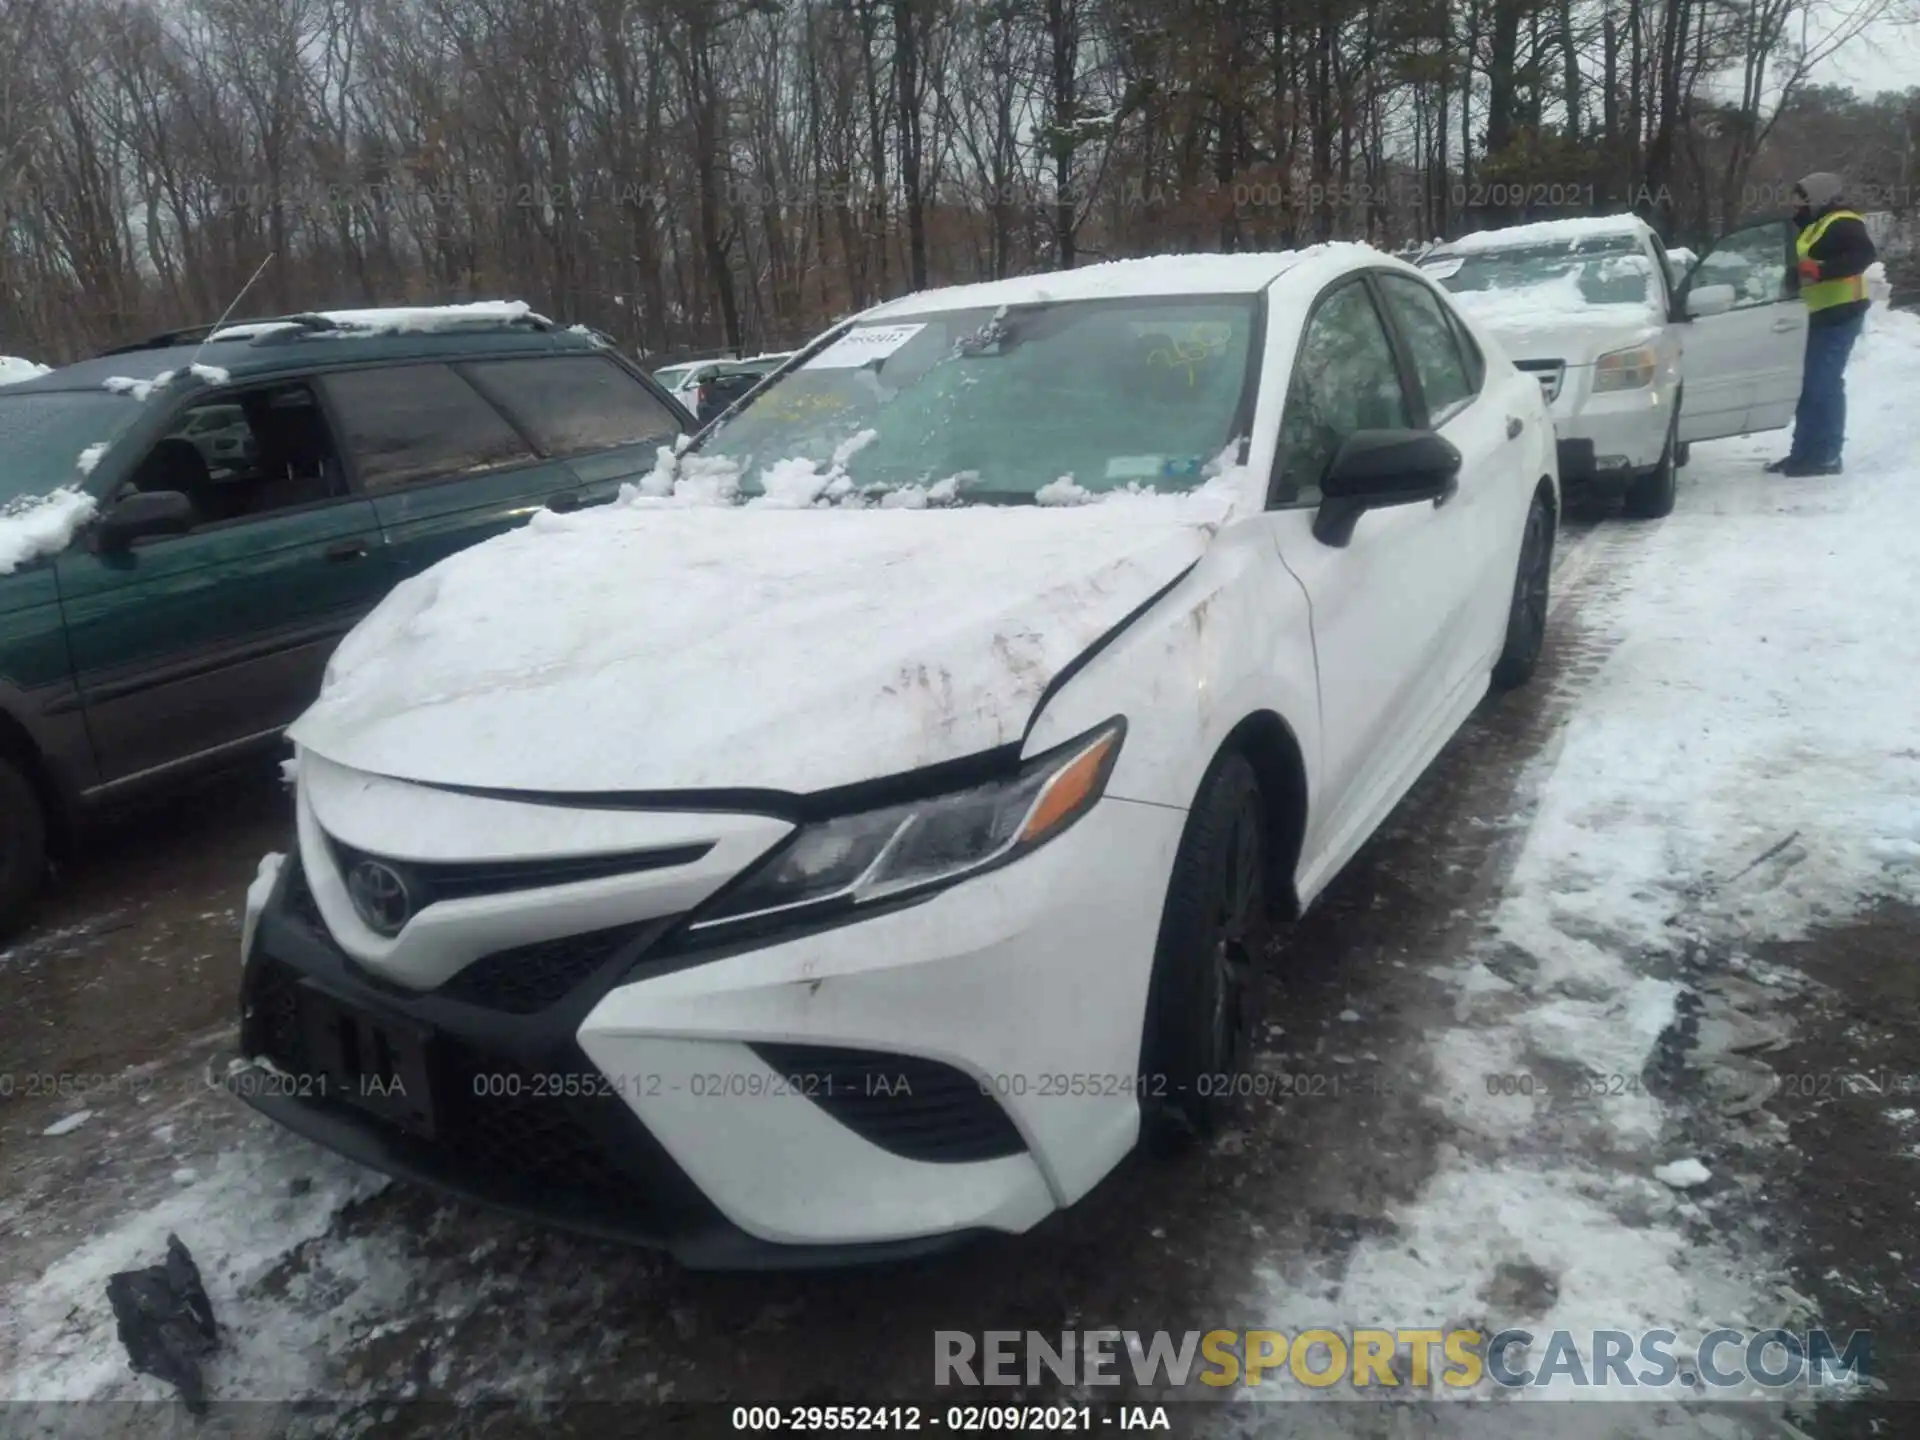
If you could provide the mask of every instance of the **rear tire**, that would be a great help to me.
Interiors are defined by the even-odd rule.
[[[1636,518],[1648,519],[1663,518],[1672,512],[1676,499],[1679,443],[1677,439],[1677,413],[1671,422],[1660,462],[1650,470],[1637,477],[1627,489],[1624,508],[1627,515]]]
[[[1505,643],[1491,675],[1494,688],[1507,691],[1524,684],[1533,676],[1544,644],[1552,565],[1555,524],[1553,510],[1544,496],[1536,494],[1528,513],[1516,573]]]
[[[1253,971],[1269,930],[1266,899],[1268,844],[1261,787],[1251,763],[1236,751],[1217,760],[1195,798],[1175,860],[1156,948],[1143,1033],[1141,1098],[1143,1138],[1158,1149],[1212,1134],[1226,1110],[1247,1051]]]
[[[40,796],[24,771],[12,760],[0,755],[0,939],[4,939],[24,922],[30,903],[40,887],[46,869],[47,822]]]

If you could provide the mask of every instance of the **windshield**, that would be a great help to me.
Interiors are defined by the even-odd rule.
[[[1424,267],[1454,294],[1525,291],[1549,292],[1574,305],[1658,304],[1653,264],[1632,235],[1585,240],[1574,246],[1558,244],[1457,253],[1429,261]]]
[[[767,468],[799,466],[834,477],[829,494],[943,486],[951,498],[1021,503],[1060,483],[1089,492],[1134,487],[1176,492],[1201,484],[1207,465],[1230,443],[1249,382],[1258,301],[1252,296],[1066,302],[939,312],[859,325],[758,393],[697,443],[702,458],[738,475],[742,494],[761,494]]]
[[[83,464],[81,454],[114,438],[141,413],[138,401],[102,389],[82,391],[0,392],[0,509],[23,497],[37,496],[83,481],[98,450]]]

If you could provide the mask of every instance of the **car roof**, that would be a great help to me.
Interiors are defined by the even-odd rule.
[[[1107,262],[1073,269],[922,291],[872,308],[861,315],[862,320],[875,320],[948,310],[1112,298],[1141,298],[1174,295],[1249,295],[1263,290],[1286,271],[1334,247],[1316,246],[1294,251],[1217,254],[1177,254]],[[1356,245],[1351,248],[1383,256],[1369,247]]]
[[[118,376],[140,381],[198,364],[198,378],[218,383],[220,371],[230,380],[251,380],[288,372],[478,357],[597,353],[608,346],[584,330],[539,330],[501,326],[463,330],[299,330],[278,326],[257,333],[247,329],[239,338],[120,351],[93,357],[6,387],[6,394],[28,394],[50,390],[91,390]]]

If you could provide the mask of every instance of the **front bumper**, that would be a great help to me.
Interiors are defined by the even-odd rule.
[[[905,907],[731,951],[688,949],[681,915],[504,952],[523,980],[531,967],[572,967],[536,1013],[503,1013],[472,981],[503,969],[496,954],[424,991],[372,974],[334,942],[293,857],[256,916],[244,980],[242,1054],[271,1064],[237,1071],[231,1086],[251,1105],[298,1132],[387,1173],[575,1231],[662,1247],[698,1268],[835,1264],[917,1255],[985,1231],[1020,1232],[1085,1192],[1131,1148],[1139,1127],[1134,1077],[1158,915],[1184,815],[1108,797],[1060,839],[1020,861]],[[341,1090],[316,1092],[311,1012],[345,1007],[428,1037],[433,1098],[430,1134]],[[917,1094],[821,1093],[788,1080],[853,1062],[910,1079]]]
[[[1673,393],[1663,382],[1630,391],[1593,392],[1593,366],[1567,366],[1558,393],[1550,406],[1559,447],[1563,481],[1584,482],[1613,479],[1625,481],[1659,463],[1671,425]]]

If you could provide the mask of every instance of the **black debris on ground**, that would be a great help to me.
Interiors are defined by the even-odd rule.
[[[133,1372],[152,1375],[174,1386],[194,1414],[205,1414],[207,1401],[199,1362],[218,1346],[218,1328],[201,1277],[189,1251],[176,1235],[168,1234],[166,1260],[143,1269],[114,1273],[107,1280],[107,1295],[116,1318],[119,1339],[127,1351]]]

